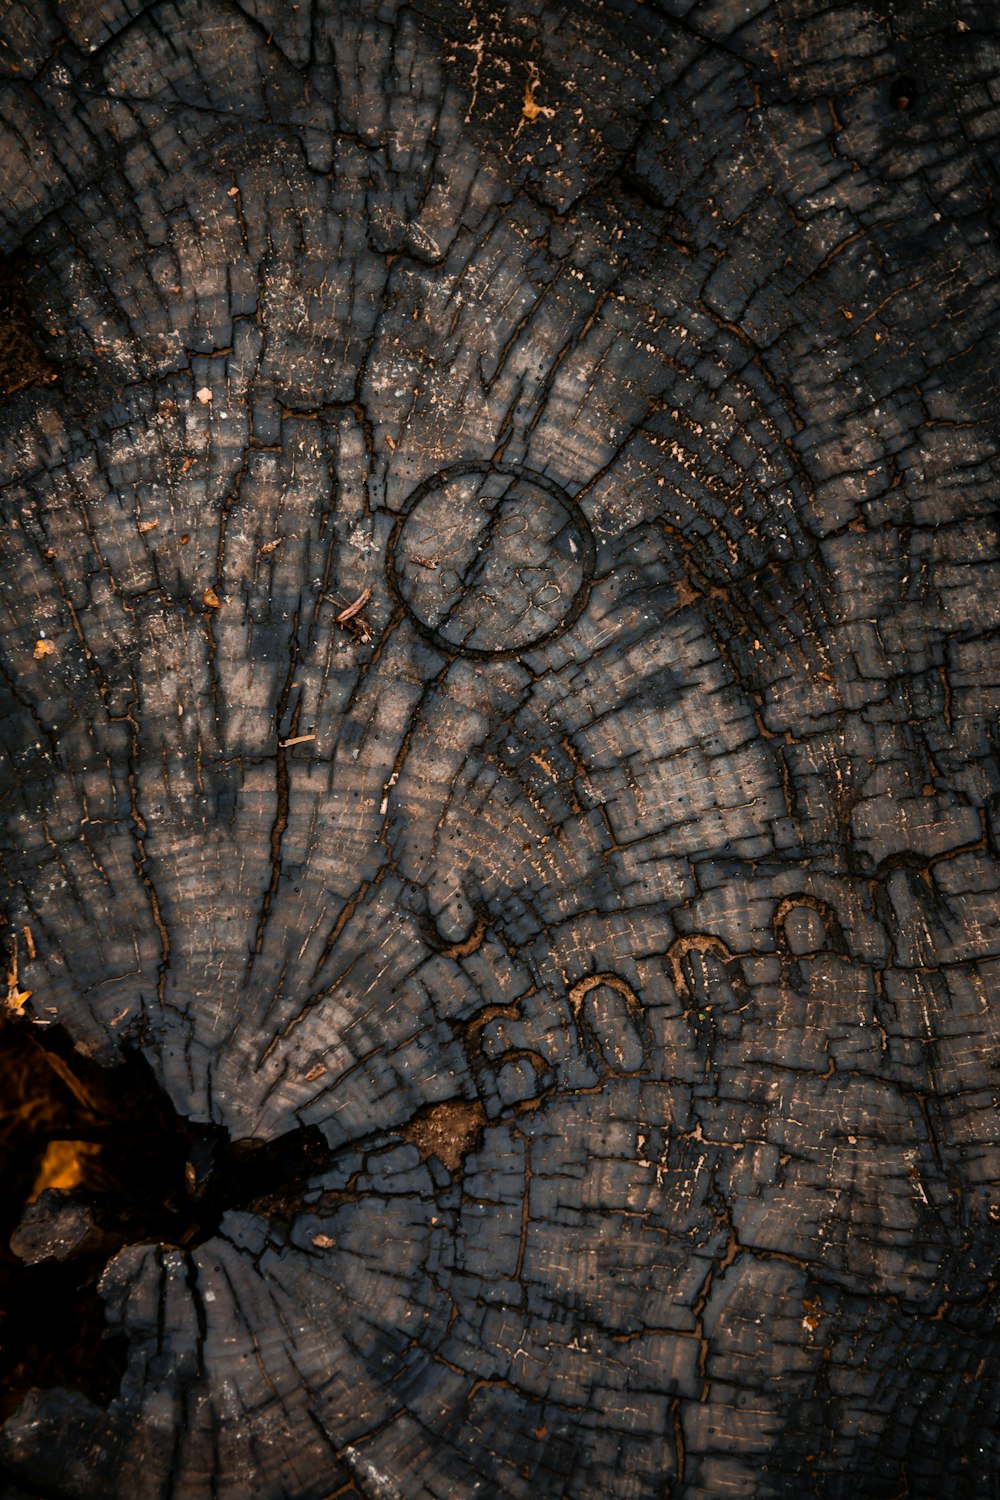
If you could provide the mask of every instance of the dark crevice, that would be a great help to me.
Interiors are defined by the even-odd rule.
[[[24,289],[25,268],[22,262],[11,258],[0,258],[0,399],[12,395],[30,385],[54,381],[58,377],[36,346],[31,320],[27,311]]]
[[[103,1068],[79,1054],[62,1028],[37,1029],[30,1021],[6,1020],[0,1033],[0,1419],[6,1419],[32,1387],[67,1386],[106,1406],[125,1372],[126,1339],[109,1335],[97,1283],[109,1259],[125,1245],[152,1242],[189,1250],[215,1234],[226,1211],[244,1210],[287,1221],[297,1209],[308,1180],[329,1165],[329,1149],[317,1127],[299,1129],[267,1142],[251,1139],[232,1141],[221,1127],[196,1124],[178,1115],[141,1054],[130,1050],[114,1068]]]
[[[894,80],[890,87],[889,100],[893,109],[902,112],[913,110],[917,97],[917,88],[915,80],[910,75],[904,75]]]
[[[126,1367],[127,1339],[123,1334],[111,1334],[106,1326],[104,1305],[96,1286],[105,1262],[90,1255],[68,1264],[21,1265],[8,1249],[0,1262],[3,1305],[0,1351],[0,1421],[10,1417],[31,1389],[61,1386],[80,1391],[93,1403],[106,1407],[118,1391]]]

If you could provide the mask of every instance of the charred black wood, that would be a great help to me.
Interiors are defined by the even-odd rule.
[[[998,16],[987,0],[916,0],[905,8],[801,0],[509,5],[244,0],[10,0],[0,15],[0,242],[10,289],[0,300],[0,868],[11,1119],[3,1128],[8,1404],[0,1445],[11,1497],[318,1500],[322,1497],[867,1497],[996,1495],[1000,1193],[998,475]]]

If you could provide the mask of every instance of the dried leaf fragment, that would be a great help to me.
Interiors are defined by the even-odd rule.
[[[535,101],[534,94],[540,82],[540,76],[537,66],[531,62],[529,66],[529,78],[525,85],[524,97],[522,107],[522,118],[533,123],[537,118],[542,117],[549,119],[555,115],[555,109],[538,105]]]
[[[211,403],[213,396],[211,389],[207,387],[202,387],[196,393],[196,398],[201,404],[205,405]]]
[[[35,660],[41,660],[45,658],[56,654],[56,648],[53,642],[43,638],[37,640],[34,648],[33,655]]]
[[[202,597],[203,603],[207,608],[216,609],[221,608],[221,602],[216,592],[211,586],[205,589]]]
[[[279,537],[261,545],[258,550],[260,555],[268,555],[277,549],[284,541],[284,537]]]
[[[819,1325],[824,1315],[824,1311],[821,1298],[817,1296],[812,1299],[804,1298],[803,1305],[805,1315],[802,1320],[802,1326],[810,1338]]]
[[[5,999],[6,1010],[21,1017],[26,1004],[33,992],[29,990],[19,990],[16,984],[9,985]]]
[[[140,534],[145,534],[156,529],[159,525],[158,519],[152,519],[150,520],[142,520],[138,522],[138,530]]]
[[[335,1247],[335,1241],[327,1235],[321,1233],[314,1236],[312,1240],[313,1245],[322,1249],[330,1249]]]

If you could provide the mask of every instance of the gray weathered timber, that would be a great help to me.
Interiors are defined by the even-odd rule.
[[[98,1273],[108,1326],[128,1339],[116,1394],[38,1380],[0,1434],[5,1495],[130,1500],[373,1500],[1000,1496],[1000,947],[997,365],[1000,30],[993,0],[546,3],[6,0],[0,12],[0,224],[32,346],[0,410],[1,900],[34,1034],[54,1020],[94,1064],[142,1054],[188,1131],[220,1126],[236,1152],[210,1233],[126,1242]],[[41,1204],[17,1243],[44,1244],[45,1224],[90,1224]],[[189,1179],[215,1172],[205,1134]]]

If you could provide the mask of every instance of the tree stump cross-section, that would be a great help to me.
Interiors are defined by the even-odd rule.
[[[888,1500],[1000,1494],[1000,1006],[998,438],[998,19],[988,0],[923,0],[872,9],[855,0],[620,0],[479,7],[466,0],[8,0],[0,13],[0,940],[7,984],[3,1029],[0,1492],[11,1499],[550,1500]]]

